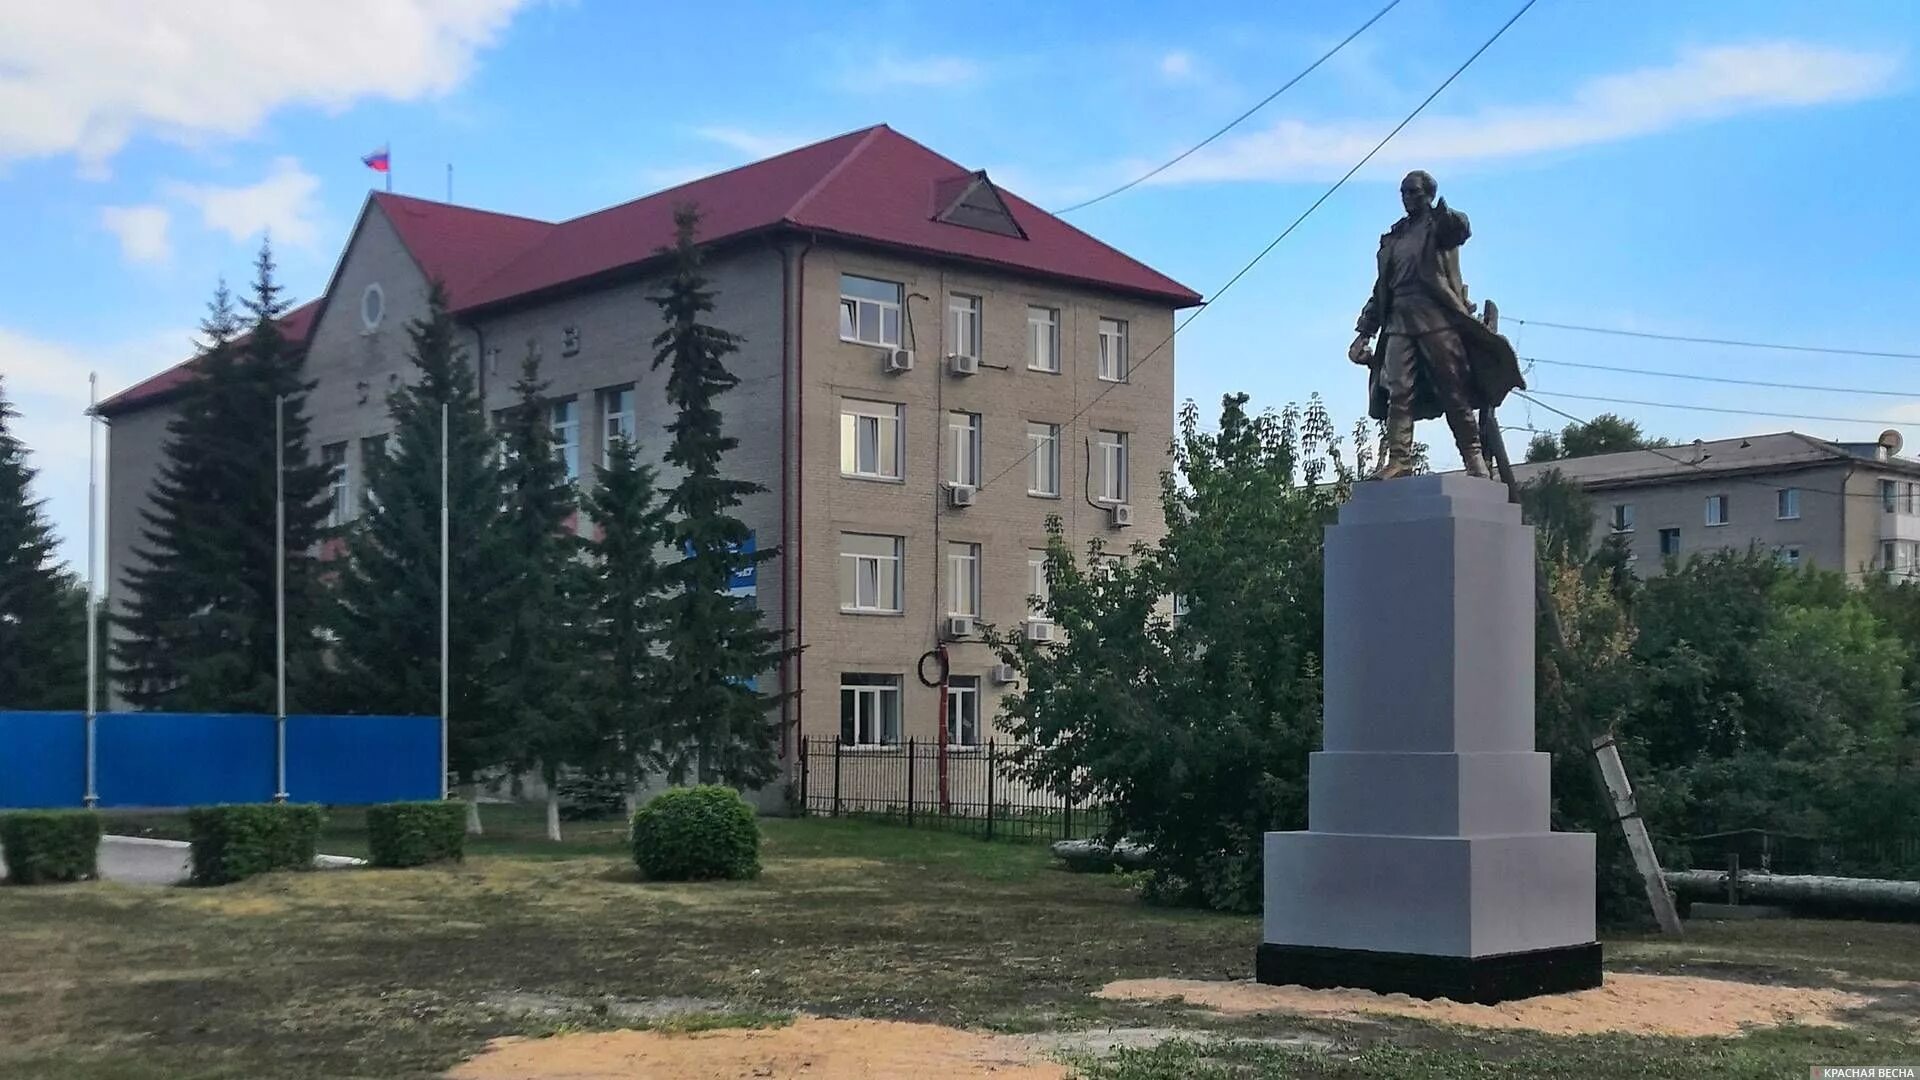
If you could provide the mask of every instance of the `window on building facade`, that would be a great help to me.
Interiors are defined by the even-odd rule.
[[[1103,318],[1099,320],[1099,337],[1098,378],[1109,381],[1124,381],[1128,375],[1127,322]]]
[[[901,692],[902,678],[895,674],[844,673],[841,679],[841,743],[853,746],[892,746],[900,743]]]
[[[896,613],[901,612],[902,576],[904,538],[898,536],[852,533],[841,533],[839,595],[842,610],[851,612]]]
[[[1777,491],[1777,518],[1783,520],[1799,519],[1800,514],[1799,507],[1798,488],[1784,488]]]
[[[841,278],[839,329],[842,340],[883,347],[898,347],[901,343],[902,286],[898,283],[845,274]]]
[[[1796,545],[1789,545],[1778,549],[1779,562],[1790,568],[1798,568],[1802,561],[1802,549]]]
[[[950,542],[947,546],[948,584],[948,615],[979,617],[980,612],[980,584],[981,548],[979,544]]]
[[[1123,432],[1096,430],[1093,460],[1095,497],[1102,502],[1119,503],[1126,501],[1128,488],[1128,435]]]
[[[1028,614],[1030,618],[1044,620],[1048,618],[1046,607],[1050,594],[1046,573],[1046,550],[1030,549],[1027,554],[1028,581],[1029,585]]]
[[[982,741],[980,720],[981,712],[981,682],[979,676],[950,676],[947,687],[947,743],[956,746],[979,746]]]
[[[1030,422],[1026,425],[1029,445],[1029,495],[1055,497],[1060,495],[1061,462],[1060,447],[1060,425]]]
[[[373,463],[376,459],[385,458],[389,435],[381,434],[361,439],[362,475],[371,477]],[[366,492],[368,500],[376,507],[380,504],[369,483]]]
[[[1881,500],[1884,511],[1891,513],[1895,511],[1897,506],[1897,486],[1895,481],[1888,479],[1881,479],[1879,483]]]
[[[1728,511],[1728,497],[1722,494],[1707,496],[1705,502],[1705,524],[1709,526],[1719,526],[1728,524],[1729,520]]]
[[[1060,371],[1059,326],[1059,310],[1047,307],[1029,306],[1027,315],[1028,335],[1028,365],[1030,369],[1043,372],[1056,373]]]
[[[1910,514],[1915,513],[1917,508],[1916,495],[1920,488],[1915,482],[1910,481],[1905,484],[1905,511]]]
[[[616,441],[622,441],[634,446],[636,439],[636,425],[634,407],[634,392],[631,386],[605,390],[601,391],[602,425],[602,448],[601,458],[603,467],[610,460],[609,455]]]
[[[953,354],[977,358],[981,357],[982,325],[981,300],[977,297],[956,294],[949,297],[949,323],[950,347]]]
[[[1613,504],[1612,511],[1611,530],[1616,533],[1628,533],[1634,531],[1635,523],[1635,514],[1634,505],[1630,503]]]
[[[902,477],[903,449],[901,437],[903,407],[897,404],[844,398],[841,409],[841,470],[844,475],[863,478],[896,480]]]
[[[347,523],[352,517],[350,465],[348,455],[348,444],[344,442],[322,446],[321,463],[329,469],[327,495],[328,512],[326,521],[327,527],[338,527]]]
[[[1890,573],[1894,572],[1896,561],[1896,541],[1884,540],[1881,543],[1881,555],[1880,564],[1883,571]]]
[[[957,412],[948,413],[948,448],[947,479],[955,484],[978,487],[980,482],[981,462],[982,419],[979,413]]]
[[[580,431],[578,403],[573,399],[551,403],[550,409],[550,427],[555,455],[565,468],[566,476],[569,481],[578,480],[580,463]]]
[[[1681,530],[1677,528],[1665,528],[1660,530],[1659,537],[1659,551],[1662,556],[1676,556],[1680,554],[1681,548]]]

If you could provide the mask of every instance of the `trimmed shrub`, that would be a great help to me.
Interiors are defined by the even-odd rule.
[[[8,880],[15,884],[28,885],[50,882],[68,882],[94,878],[97,873],[97,854],[102,830],[99,815],[92,811],[29,811],[0,814],[0,843],[8,869]]]
[[[379,867],[411,867],[439,861],[462,861],[464,853],[466,803],[456,800],[387,803],[368,807],[366,817],[370,862]]]
[[[269,871],[311,869],[315,858],[317,838],[323,817],[319,806],[288,804],[253,804],[192,808],[186,814],[192,854],[192,882],[203,886],[236,882]]]
[[[745,879],[759,874],[759,834],[753,808],[734,790],[725,786],[707,785],[670,790],[653,798],[633,816],[632,846],[635,863],[647,878],[658,880]]]

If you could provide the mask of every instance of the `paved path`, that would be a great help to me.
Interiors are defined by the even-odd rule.
[[[101,879],[128,884],[149,885],[172,885],[184,881],[190,872],[190,845],[182,841],[116,836],[102,836],[98,857],[98,868]],[[339,856],[321,855],[316,857],[316,868],[327,869],[364,865],[363,861]]]

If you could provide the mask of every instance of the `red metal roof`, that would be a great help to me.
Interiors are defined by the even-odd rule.
[[[444,282],[454,311],[469,311],[556,289],[649,261],[674,240],[674,207],[691,201],[702,211],[701,240],[706,243],[776,229],[798,230],[953,258],[1160,299],[1181,307],[1200,303],[1199,294],[1003,189],[997,189],[1026,238],[939,222],[942,191],[950,198],[972,172],[884,125],[865,128],[558,224],[387,193],[371,195],[426,275]],[[100,403],[101,414],[122,412],[175,390],[192,376],[192,359]],[[305,344],[321,300],[291,310],[281,323],[288,338]]]

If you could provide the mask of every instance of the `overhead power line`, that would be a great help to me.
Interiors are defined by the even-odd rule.
[[[1256,113],[1320,66],[1399,4],[1402,0],[1392,0],[1325,53],[1259,102],[1196,144],[1166,162],[1135,178],[1105,193],[1052,212],[1057,215],[1064,215],[1095,204],[1126,191],[1172,167],[1211,143]]]
[[[1547,359],[1536,357],[1523,357],[1524,362],[1557,366],[1695,381],[1794,390],[1880,396],[1911,399],[1917,395],[1910,391],[1840,387],[1721,377],[1619,366]]]
[[[1688,411],[1817,421],[1839,423],[1858,423],[1893,427],[1912,425],[1915,421],[1898,419],[1849,417],[1798,413],[1781,411],[1747,409],[1620,398],[1608,396],[1534,390],[1529,393],[1528,401],[1533,393],[1553,397],[1613,404],[1672,409]]]
[[[1920,353],[1870,350],[1698,337],[1597,327],[1508,317],[1502,316],[1513,323],[1564,330],[1666,341],[1797,352],[1881,358],[1920,360]]]
[[[1420,114],[1538,1],[1527,1],[1371,149],[1205,301],[1175,325],[1174,329],[1140,360],[1129,365],[1122,380],[1110,383],[1091,398],[1062,425],[1063,433],[1116,387],[1131,381],[1132,375],[1156,356],[1190,323],[1215,306],[1228,291],[1256,266]],[[980,486],[982,491],[1021,466],[1037,452],[1041,444],[1036,444]]]

